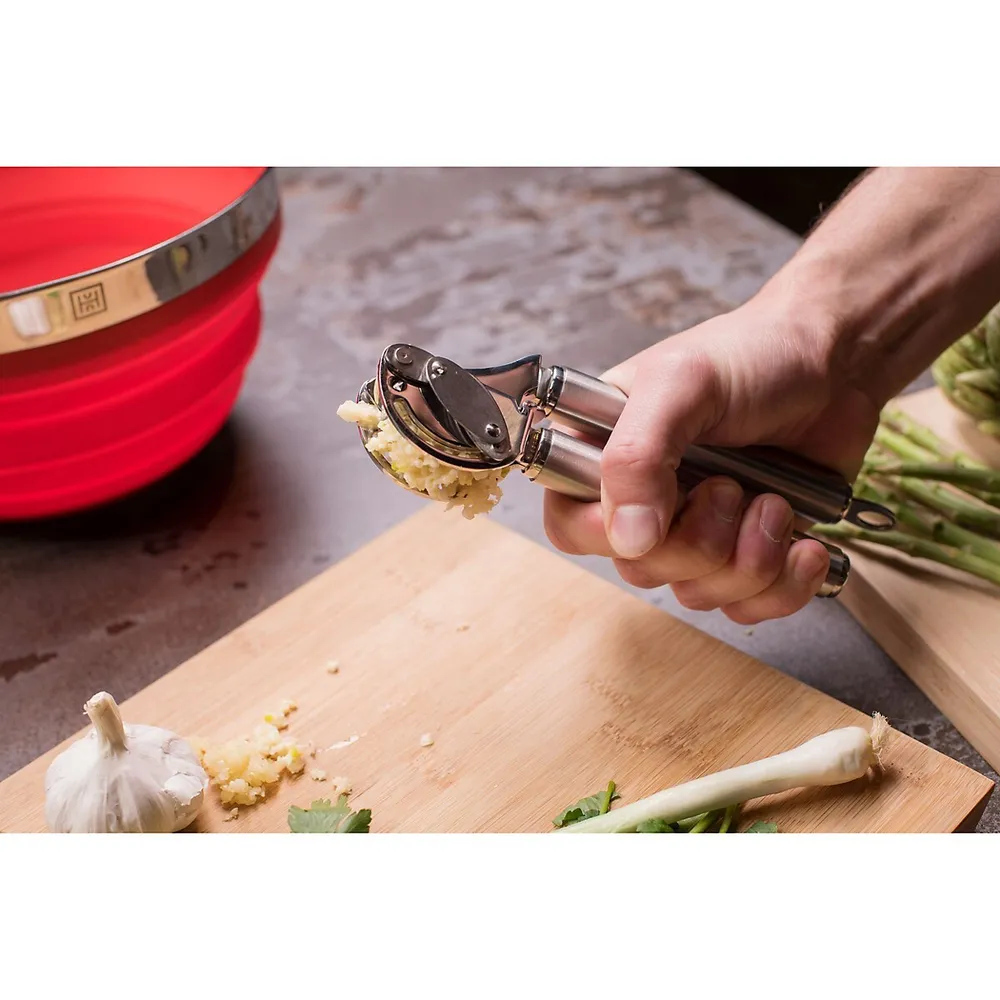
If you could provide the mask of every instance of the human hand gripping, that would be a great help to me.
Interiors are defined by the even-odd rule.
[[[550,540],[561,552],[610,556],[623,580],[642,589],[669,585],[685,608],[704,611],[720,608],[732,620],[746,625],[795,613],[821,589],[829,567],[828,551],[816,540],[791,541],[796,522],[788,502],[776,495],[747,496],[735,481],[720,476],[704,480],[686,498],[679,493],[675,471],[688,445],[741,446],[760,443],[786,448],[854,479],[878,420],[878,407],[860,392],[835,393],[821,331],[775,322],[754,302],[648,348],[601,376],[624,391],[629,399],[602,453],[602,502],[585,504],[547,490],[545,498],[545,527]]]
[[[652,346],[604,375],[629,398],[602,455],[602,502],[585,504],[547,491],[544,522],[551,542],[565,553],[610,556],[624,581],[645,589],[669,584],[681,605],[693,610],[719,610],[742,625],[786,616],[802,608],[822,587],[830,559],[824,547],[815,540],[792,541],[793,518],[789,503],[774,495],[746,497],[734,481],[716,478],[702,482],[687,497],[679,496],[675,470],[690,444],[737,447],[757,444],[785,448],[854,479],[874,434],[881,408],[1000,300],[1000,170],[992,168],[883,168],[872,171],[842,199],[795,255],[748,304]]]

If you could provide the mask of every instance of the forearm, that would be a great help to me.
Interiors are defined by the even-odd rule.
[[[888,168],[875,170],[854,187],[811,235],[791,262],[760,292],[762,302],[790,304],[798,321],[814,328],[821,341],[824,361],[837,378],[857,387],[881,405],[923,372],[948,345],[977,323],[1000,299],[1000,170],[983,168]]]

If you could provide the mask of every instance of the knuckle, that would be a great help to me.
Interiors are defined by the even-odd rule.
[[[699,575],[706,575],[723,569],[731,561],[736,546],[740,525],[738,515],[728,522],[720,517],[712,503],[710,491],[699,486],[693,494],[689,509],[681,514],[675,539],[688,550],[700,569]]]
[[[703,576],[723,569],[731,560],[735,544],[735,539],[732,535],[728,536],[716,531],[711,531],[704,534],[699,540],[697,549],[699,558],[703,568]]]
[[[745,626],[753,626],[761,623],[766,619],[738,605],[727,607],[721,609],[722,613],[730,620],[738,625]]]
[[[774,619],[787,617],[796,613],[804,607],[810,599],[812,595],[794,591],[782,592],[776,594],[768,604],[768,617]]]
[[[758,593],[771,586],[781,575],[785,553],[776,546],[773,551],[752,547],[748,547],[739,552],[734,562],[734,570],[746,584],[755,588]]]
[[[719,606],[717,601],[709,594],[699,588],[686,583],[678,583],[671,586],[675,598],[680,605],[687,610],[699,612],[715,611]]]
[[[722,610],[736,624],[753,625],[766,621],[775,620],[788,617],[798,612],[808,601],[808,597],[804,598],[797,593],[776,590],[757,599],[752,599]]]
[[[543,517],[543,524],[545,532],[551,544],[560,552],[570,555],[583,555],[578,547],[570,538],[566,530],[565,521],[546,506]]]
[[[624,582],[639,589],[655,589],[663,585],[660,581],[643,566],[641,562],[625,560],[615,560],[615,566],[619,575]]]
[[[654,474],[660,465],[660,457],[656,449],[650,442],[630,434],[621,436],[617,439],[612,438],[602,452],[601,465],[602,476],[608,479],[641,478]]]

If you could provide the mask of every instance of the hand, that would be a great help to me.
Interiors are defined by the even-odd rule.
[[[787,502],[773,494],[748,498],[734,481],[718,477],[704,481],[685,498],[679,496],[675,470],[689,444],[736,446],[764,444],[786,448],[843,473],[851,481],[858,472],[877,425],[881,402],[844,383],[833,369],[831,339],[821,328],[779,318],[761,301],[756,301],[650,347],[601,376],[627,393],[629,400],[602,454],[602,502],[585,504],[547,490],[545,498],[545,528],[551,542],[564,553],[610,556],[624,582],[644,589],[670,585],[680,605],[692,610],[720,610],[733,621],[747,625],[796,613],[819,591],[830,565],[825,547],[813,540],[790,542],[795,520]]]

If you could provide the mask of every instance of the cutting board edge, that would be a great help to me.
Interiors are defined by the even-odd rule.
[[[989,803],[995,789],[995,783],[989,782],[989,787],[980,800],[961,823],[952,832],[958,834],[975,833]]]
[[[877,588],[859,573],[851,594],[845,590],[842,596],[845,608],[855,620],[995,771],[1000,771],[1000,729],[994,739],[981,740],[970,716],[970,710],[978,717],[984,733],[992,733],[995,728],[990,707],[969,683],[955,683],[955,694],[949,694],[936,679],[947,673],[946,664],[912,628],[907,620],[893,610],[888,602],[889,611],[872,607],[872,596],[881,604],[883,599]],[[889,615],[894,623],[892,629],[879,628],[875,618],[876,610],[884,620]],[[915,655],[914,650],[922,651]]]

